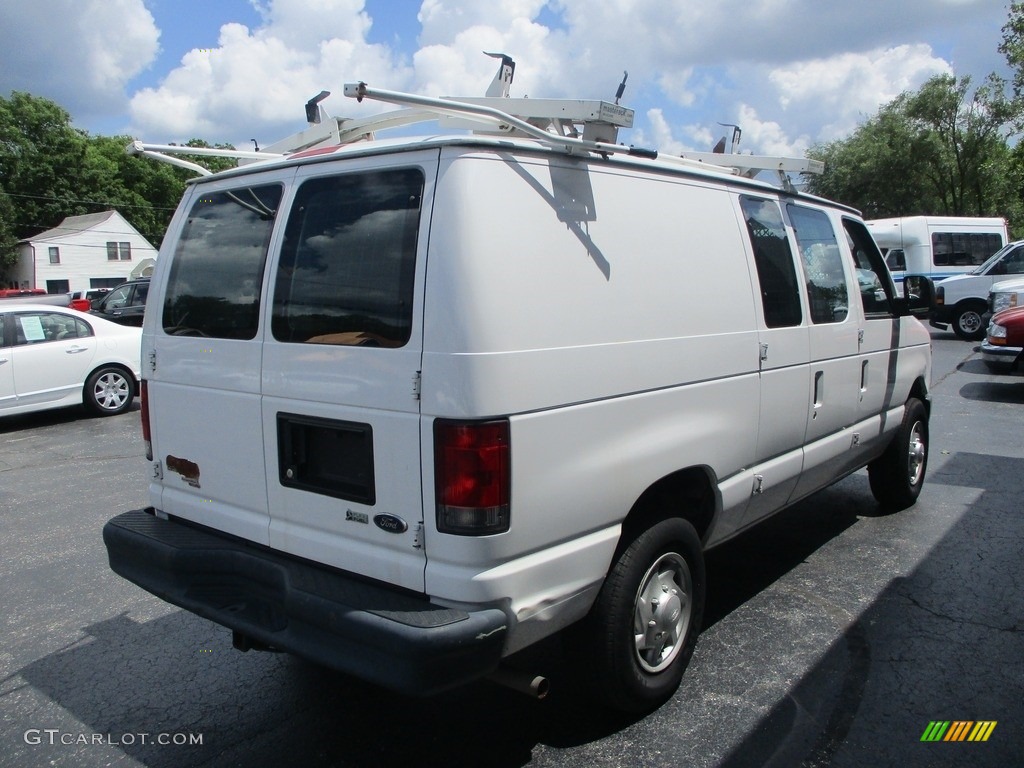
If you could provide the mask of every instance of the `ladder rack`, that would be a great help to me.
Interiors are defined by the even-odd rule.
[[[374,140],[376,132],[436,120],[442,127],[468,129],[477,134],[522,137],[574,155],[626,155],[724,174],[752,178],[762,171],[776,171],[784,188],[793,190],[790,173],[823,173],[824,164],[813,159],[714,152],[686,152],[678,156],[616,143],[619,128],[632,128],[634,111],[618,104],[625,78],[614,103],[598,100],[508,98],[515,62],[501,54],[486,54],[503,61],[485,97],[436,98],[374,88],[362,82],[344,84],[344,95],[360,102],[366,99],[400,105],[401,109],[361,118],[329,118],[318,104],[330,94],[324,91],[306,103],[307,128],[278,142],[253,151],[152,144],[135,141],[128,145],[126,152],[162,161],[205,175],[212,175],[207,168],[173,155],[216,156],[236,159],[239,165],[292,155],[300,152]]]

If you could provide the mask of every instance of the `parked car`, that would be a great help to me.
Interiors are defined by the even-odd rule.
[[[0,304],[0,417],[52,408],[83,404],[95,414],[106,416],[122,413],[130,407],[137,392],[140,375],[141,330],[118,325],[68,308],[59,308],[42,304]]]
[[[0,292],[0,307],[7,307],[16,304],[32,303],[37,304],[43,304],[62,307],[71,307],[71,294],[67,293],[47,294],[43,289],[5,289]]]
[[[1010,373],[1024,362],[1024,307],[1002,310],[993,316],[988,327],[987,336],[981,347],[982,359],[994,373]]]
[[[93,308],[93,303],[98,301],[104,297],[110,291],[109,287],[100,289],[92,289],[84,291],[77,291],[72,293],[70,299],[70,307],[83,312],[88,312]]]
[[[117,286],[93,304],[89,312],[110,321],[125,325],[141,327],[143,322],[144,312],[149,290],[150,280],[145,278],[126,282]]]

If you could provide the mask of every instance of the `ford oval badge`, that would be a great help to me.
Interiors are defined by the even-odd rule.
[[[401,534],[408,530],[408,526],[405,521],[396,516],[388,514],[377,514],[373,519],[375,525],[382,530],[390,533]]]

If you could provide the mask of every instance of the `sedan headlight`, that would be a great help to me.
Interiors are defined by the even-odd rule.
[[[987,333],[990,342],[994,344],[1006,344],[1006,339],[1007,331],[1006,327],[993,323],[989,327]]]
[[[998,312],[1005,309],[1017,306],[1017,298],[1018,294],[1014,292],[998,292],[993,295],[992,306],[993,312]]]

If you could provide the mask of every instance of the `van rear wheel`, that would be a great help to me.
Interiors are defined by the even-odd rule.
[[[870,486],[874,496],[882,507],[891,511],[898,511],[915,504],[923,485],[927,464],[929,437],[927,412],[922,402],[915,398],[909,398],[906,404],[903,421],[895,437],[884,453],[868,466]]]
[[[705,571],[701,543],[693,526],[683,519],[670,518],[659,522],[635,536],[618,554],[590,614],[578,628],[576,637],[582,645],[586,681],[606,704],[618,710],[637,713],[650,711],[666,701],[675,691],[692,655],[702,620],[705,601]]]

